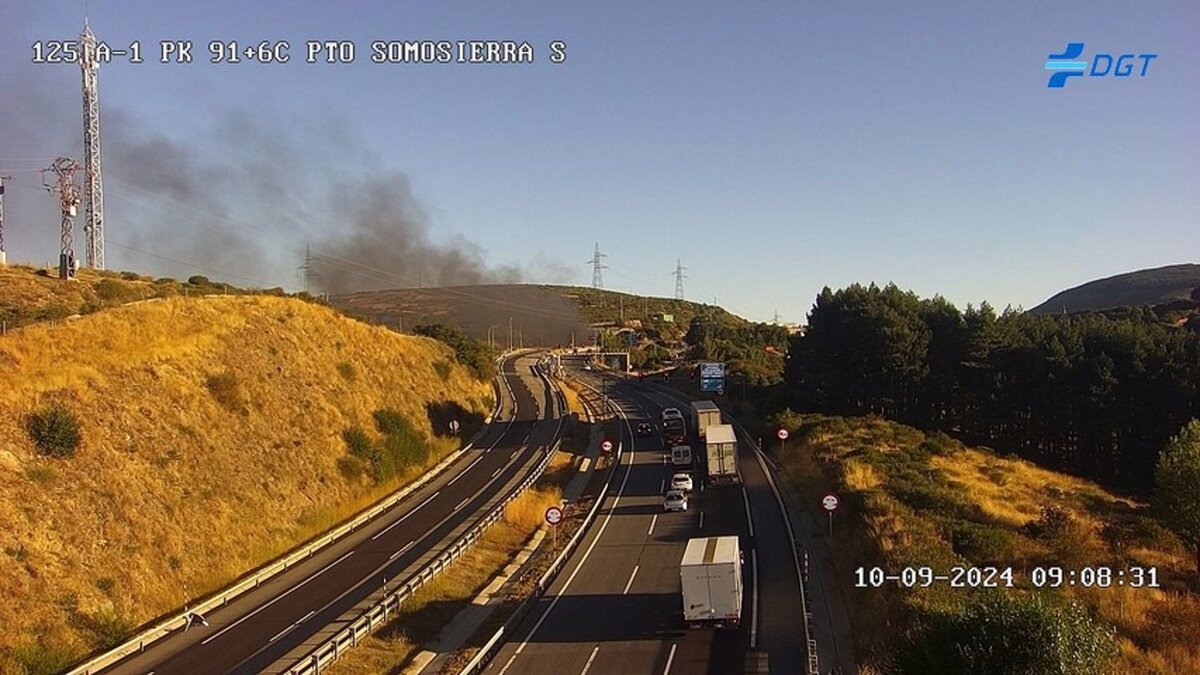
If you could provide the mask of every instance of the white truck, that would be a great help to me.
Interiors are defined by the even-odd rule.
[[[691,404],[693,419],[693,427],[699,440],[703,440],[706,436],[706,428],[713,425],[718,425],[722,423],[721,411],[712,401],[693,401]]]
[[[708,485],[716,485],[741,482],[737,464],[737,439],[732,425],[719,424],[708,427],[705,442],[705,465],[704,470]]]
[[[737,535],[689,539],[680,566],[684,622],[688,628],[697,628],[709,626],[736,628],[740,622],[743,601],[742,556]]]

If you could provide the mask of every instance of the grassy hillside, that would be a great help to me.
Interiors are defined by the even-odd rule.
[[[199,276],[190,277],[191,282],[166,278],[156,279],[131,272],[80,270],[76,279],[65,283],[58,279],[55,271],[36,268],[24,265],[0,266],[0,320],[11,328],[41,321],[52,321],[78,314],[86,314],[136,301],[164,297],[254,293],[283,296],[282,288],[263,291],[249,291]]]
[[[966,447],[942,435],[926,435],[912,428],[875,418],[838,418],[784,414],[780,421],[794,431],[783,456],[775,443],[772,449],[782,469],[783,483],[823,525],[825,516],[814,496],[833,490],[844,499],[830,544],[858,644],[858,660],[884,673],[921,627],[958,612],[983,592],[936,583],[928,588],[904,589],[890,582],[879,588],[855,588],[855,568],[879,566],[894,575],[907,566],[931,566],[943,574],[956,564],[1013,566],[1016,589],[1002,592],[1020,597],[1035,594],[1029,574],[1034,567],[1055,565],[1072,570],[1101,564],[1123,569],[1131,565],[1157,566],[1162,588],[1068,588],[1039,591],[1054,603],[1079,602],[1093,621],[1114,631],[1117,643],[1116,673],[1200,673],[1200,585],[1191,569],[1191,556],[1178,540],[1149,517],[1143,505],[1111,494],[1089,482],[1047,471],[1025,462]]]
[[[623,315],[626,325],[638,324],[655,330],[664,342],[677,341],[686,330],[691,319],[698,314],[716,315],[723,323],[745,323],[740,319],[717,307],[663,298],[654,298],[592,288],[541,285],[491,285],[442,288],[406,289],[359,293],[332,298],[332,304],[350,315],[395,327],[402,325],[407,329],[422,323],[442,323],[460,328],[470,336],[486,340],[490,329],[494,340],[507,346],[509,319],[513,320],[515,342],[521,334],[526,345],[564,345],[570,343],[573,331],[577,343],[583,344],[593,335],[589,325],[595,323],[618,324]],[[674,315],[673,323],[652,318],[663,314]]]
[[[44,671],[118,639],[130,629],[215,588],[329,526],[416,475],[457,445],[455,439],[435,437],[448,414],[480,418],[491,408],[491,385],[471,378],[444,344],[365,325],[317,305],[261,295],[202,299],[179,297],[105,310],[62,325],[35,324],[0,337],[0,524],[0,672]],[[432,444],[433,453],[376,485],[357,457],[348,459],[345,430],[360,427],[369,441],[379,438],[376,411],[399,412]],[[78,418],[81,443],[73,457],[48,457],[31,441],[31,416],[57,407]]]
[[[1124,306],[1158,305],[1188,299],[1192,291],[1200,286],[1200,264],[1179,264],[1125,273],[1094,281],[1060,292],[1030,311],[1037,313],[1055,313],[1102,309]]]

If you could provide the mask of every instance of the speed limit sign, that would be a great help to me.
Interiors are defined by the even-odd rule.
[[[613,447],[613,443],[609,440],[604,440],[601,444],[601,450],[606,453],[612,452]]]
[[[562,510],[558,507],[550,506],[552,507],[547,508],[545,514],[545,519],[549,525],[556,525],[562,521],[563,515]]]
[[[787,429],[781,428],[777,431],[777,436],[781,441],[787,439],[789,435]]]

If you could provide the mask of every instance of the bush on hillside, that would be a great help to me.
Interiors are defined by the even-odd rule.
[[[192,285],[199,286],[203,286],[210,285],[211,281],[205,276],[199,275],[194,275],[189,277],[187,283]]]
[[[441,341],[453,349],[457,360],[466,367],[479,379],[488,379],[495,375],[495,368],[494,359],[497,352],[484,342],[470,338],[460,330],[440,324],[419,325],[414,329],[414,333]]]
[[[349,382],[355,381],[357,376],[357,372],[353,364],[349,362],[344,361],[336,364],[336,369],[343,379]]]
[[[1092,620],[1085,607],[1073,602],[1055,603],[1039,595],[1026,596],[998,592],[984,594],[963,609],[933,615],[927,626],[912,636],[898,656],[899,673],[976,673],[980,675],[1023,675],[1033,673],[1053,673],[1061,675],[1090,675],[1110,672],[1119,649],[1112,628]]]
[[[210,393],[217,402],[228,410],[236,412],[245,412],[244,404],[240,384],[236,375],[230,371],[208,376],[205,384]]]
[[[26,421],[26,430],[38,451],[42,455],[57,457],[69,457],[75,454],[81,443],[82,438],[79,421],[72,412],[60,403],[53,403],[37,412],[30,414]]]

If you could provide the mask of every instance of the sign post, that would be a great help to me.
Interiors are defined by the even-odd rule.
[[[827,493],[822,498],[822,507],[828,512],[829,526],[829,536],[832,537],[832,522],[833,514],[839,507],[840,501],[837,495],[833,493]]]
[[[557,550],[557,525],[562,521],[563,513],[560,507],[550,506],[545,512],[545,518],[547,523],[551,525],[552,531],[552,550]]]
[[[781,447],[780,456],[782,458],[784,454],[785,450],[786,440],[789,436],[789,432],[784,428],[780,428],[777,433],[777,437],[778,437],[781,443]]]

